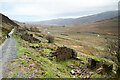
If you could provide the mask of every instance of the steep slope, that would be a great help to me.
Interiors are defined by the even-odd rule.
[[[79,24],[89,22],[93,22],[102,20],[107,19],[108,19],[118,16],[118,11],[107,11],[109,12],[105,12],[93,15],[82,17],[78,18],[74,18],[62,19],[56,19],[43,21],[37,22],[27,22],[30,24],[35,24],[48,25],[66,25]]]
[[[0,45],[5,39],[6,34],[10,32],[12,28],[20,26],[15,23],[10,19],[6,16],[1,13],[0,14],[0,19],[1,17],[0,24]]]

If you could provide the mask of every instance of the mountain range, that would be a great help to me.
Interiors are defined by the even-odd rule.
[[[94,22],[102,20],[107,19],[113,18],[118,16],[118,11],[106,11],[108,12],[104,12],[97,14],[91,15],[83,17],[75,18],[71,18],[61,19],[63,18],[59,19],[55,19],[42,21],[32,22],[26,22],[27,24],[31,24],[44,25],[54,25],[61,26],[68,25],[79,24],[91,22]]]

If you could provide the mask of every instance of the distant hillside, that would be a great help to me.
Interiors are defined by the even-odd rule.
[[[20,26],[15,23],[10,19],[6,16],[0,13],[1,20],[0,25],[1,23],[0,27],[0,31],[1,29],[0,34],[0,45],[5,39],[6,34],[10,32],[12,28]]]
[[[70,33],[70,31],[75,32],[93,32],[97,33],[110,34],[118,34],[118,17],[116,17],[108,19],[95,22],[80,24],[67,26],[70,28],[69,31]]]
[[[74,18],[60,19],[56,19],[43,21],[35,22],[27,22],[30,24],[34,24],[47,25],[66,25],[79,24],[89,22],[93,22],[102,20],[107,19],[108,19],[118,16],[118,11],[107,11],[109,12],[105,12],[93,15],[82,17],[78,18]]]
[[[19,24],[23,24],[24,23],[14,20],[12,20],[13,22],[19,25]]]

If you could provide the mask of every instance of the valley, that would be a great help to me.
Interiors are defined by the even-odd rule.
[[[28,24],[24,24],[16,22],[17,25],[9,24],[9,22],[4,24],[4,20],[2,26],[8,27],[8,24],[12,26],[11,27],[6,29],[9,29],[9,31],[4,33],[4,37],[2,38],[5,38],[5,34],[11,31],[12,28],[14,27],[15,30],[11,37],[15,39],[16,43],[15,44],[17,48],[16,49],[16,53],[17,57],[8,61],[7,67],[5,70],[6,73],[2,75],[5,78],[116,78],[116,74],[118,71],[119,67],[119,63],[117,63],[117,59],[116,55],[111,55],[108,50],[109,45],[107,40],[114,41],[118,40],[118,19],[119,18],[115,17],[114,18],[106,19],[98,21],[85,23],[81,24],[65,25],[66,26],[41,25],[35,24],[37,25]],[[53,53],[60,47],[64,47],[64,45],[68,49],[73,50],[72,52],[76,51],[77,55],[76,59],[72,58],[64,60],[58,61],[56,61],[57,57],[58,56],[53,56],[52,58],[48,57],[53,51]],[[100,62],[105,62],[104,65],[108,67],[101,66],[102,63]],[[95,63],[89,62],[89,59],[95,61]],[[98,61],[99,64],[101,65],[96,65]],[[115,51],[114,48],[113,51]],[[54,54],[55,55],[58,53]],[[92,66],[93,68],[90,67]]]

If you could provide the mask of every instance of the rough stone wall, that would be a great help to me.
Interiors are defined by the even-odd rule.
[[[22,35],[21,38],[27,41],[32,42],[40,42],[38,43],[42,42],[38,39],[34,37],[33,38],[33,34],[30,34],[26,33]]]
[[[76,58],[77,57],[77,53],[73,50],[74,49],[68,48],[64,46],[65,47],[58,47],[58,49],[52,52],[51,52],[49,56],[51,57],[56,56],[56,60],[59,61],[60,61],[72,58]]]

